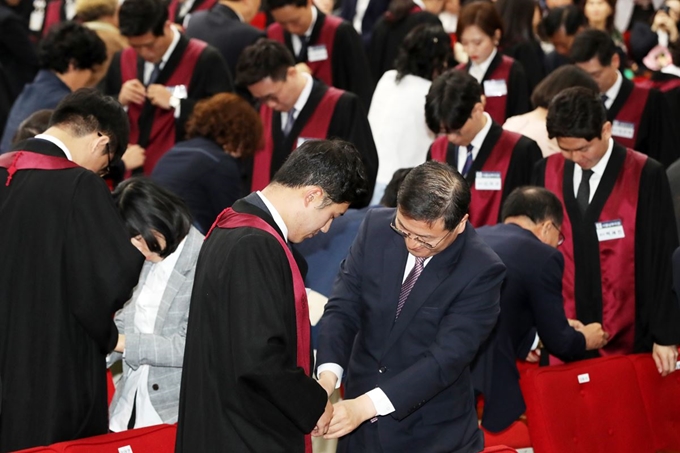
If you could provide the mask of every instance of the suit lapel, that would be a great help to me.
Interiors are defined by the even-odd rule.
[[[403,273],[408,256],[407,250],[404,244],[404,239],[395,234],[392,243],[386,247],[383,256],[381,281],[383,289],[381,303],[381,307],[387,307],[383,310],[378,310],[386,313],[389,318],[384,320],[383,327],[384,330],[380,338],[391,338],[394,325],[394,320],[403,278]],[[383,355],[387,350],[388,343],[386,340]]]

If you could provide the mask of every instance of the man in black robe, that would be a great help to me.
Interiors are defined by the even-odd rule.
[[[9,153],[0,158],[0,252],[0,378],[2,382],[2,411],[0,415],[0,453],[106,433],[108,429],[107,391],[105,357],[116,345],[119,336],[112,317],[128,298],[138,279],[143,258],[133,246],[100,173],[121,156],[127,143],[128,127],[125,112],[115,100],[103,96],[94,90],[80,90],[64,98],[53,114],[50,126],[45,133],[15,145],[23,153]]]
[[[306,269],[304,258],[289,250],[290,243],[297,243],[320,232],[327,232],[334,218],[344,214],[350,203],[366,194],[366,182],[359,154],[352,145],[345,142],[318,140],[305,143],[286,162],[267,187],[240,200],[221,214],[206,240],[199,256],[188,324],[181,389],[176,452],[258,452],[277,453],[312,452],[306,434],[323,435],[327,431],[332,412],[327,393],[310,375],[309,317],[302,279]],[[228,225],[222,222],[234,217],[248,222]]]
[[[353,143],[361,154],[371,189],[366,199],[358,200],[352,207],[357,208],[367,206],[370,201],[378,170],[378,156],[366,112],[355,94],[329,87],[296,68],[292,54],[284,45],[274,40],[261,40],[245,49],[237,65],[237,85],[246,86],[251,94],[261,102],[260,114],[264,129],[264,147],[255,153],[251,189],[260,190],[265,186],[290,154],[306,140],[315,139],[338,138]]]
[[[599,351],[600,355],[652,352],[659,372],[665,375],[675,370],[680,340],[680,308],[672,293],[672,273],[671,256],[678,243],[669,184],[663,167],[656,161],[641,153],[623,147],[612,140],[612,128],[598,94],[585,88],[569,88],[558,95],[550,104],[547,119],[548,137],[556,139],[561,152],[538,162],[534,176],[537,184],[548,188],[563,202],[565,213],[562,231],[566,239],[561,248],[564,257],[563,298],[567,317],[584,323],[599,322],[610,335],[608,344]]]
[[[612,138],[624,146],[648,155],[668,168],[680,155],[680,142],[672,117],[669,113],[673,111],[664,97],[658,90],[640,86],[625,78],[619,70],[621,60],[610,34],[600,30],[586,30],[576,35],[569,54],[576,65],[591,75],[598,84],[603,102],[607,111],[607,120],[612,123]]]

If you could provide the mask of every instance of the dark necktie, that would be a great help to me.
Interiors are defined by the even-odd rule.
[[[155,64],[147,83],[146,86],[148,86],[155,83],[159,75],[160,71],[160,63],[156,64]]]
[[[295,116],[296,110],[294,106],[288,113],[287,116],[287,120],[283,130],[283,134],[286,138],[290,133],[293,127],[295,120]]]
[[[473,161],[473,156],[472,152],[474,148],[472,144],[468,144],[470,145],[467,145],[467,154],[465,162],[463,167],[462,174],[463,177],[466,177],[472,165]]]
[[[424,267],[424,262],[426,258],[416,257],[414,266],[403,283],[401,288],[396,312],[395,321],[399,316],[402,309],[415,283],[422,272]]]
[[[590,191],[589,180],[593,174],[593,170],[582,170],[582,177],[577,193],[577,202],[582,214],[584,214],[589,204],[590,195]]]
[[[608,101],[608,96],[605,94],[601,94],[600,97],[602,102],[605,107],[605,109],[607,108],[606,105],[607,99]]]
[[[308,37],[304,36],[299,36],[300,41],[301,45],[300,50],[297,57],[298,62],[306,62],[308,59]]]

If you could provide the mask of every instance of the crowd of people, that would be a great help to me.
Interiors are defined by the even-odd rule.
[[[543,366],[619,354],[650,353],[662,377],[677,370],[680,333],[680,131],[675,127],[680,111],[680,0],[582,0],[268,0],[51,0],[0,0],[0,453],[161,424],[177,424],[176,452],[312,452],[312,437],[338,440],[338,452],[480,452],[485,448],[483,431],[502,432],[525,413],[516,361],[539,362]],[[310,326],[311,290],[328,300],[317,324]],[[107,368],[123,363],[112,401],[107,405]],[[342,385],[342,400],[331,398]]]

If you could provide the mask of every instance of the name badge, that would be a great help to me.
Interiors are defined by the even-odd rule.
[[[312,138],[298,137],[296,147],[297,148],[299,147],[307,141],[311,140],[315,140]]]
[[[323,61],[328,59],[328,52],[326,46],[322,44],[320,45],[309,46],[307,52],[308,57],[308,61],[311,62]]]
[[[501,79],[494,79],[490,80],[484,81],[483,85],[484,91],[485,96],[490,97],[499,97],[507,95],[507,86],[505,80]]]
[[[614,220],[602,222],[597,222],[595,223],[598,240],[600,242],[617,239],[625,238],[625,235],[621,220],[619,218],[618,220]]]
[[[622,122],[614,119],[612,127],[612,135],[619,137],[630,139],[634,138],[635,132],[635,127],[634,123],[626,122]]]
[[[481,172],[477,171],[475,178],[475,189],[478,190],[494,191],[498,191],[502,190],[502,185],[501,172]]]

